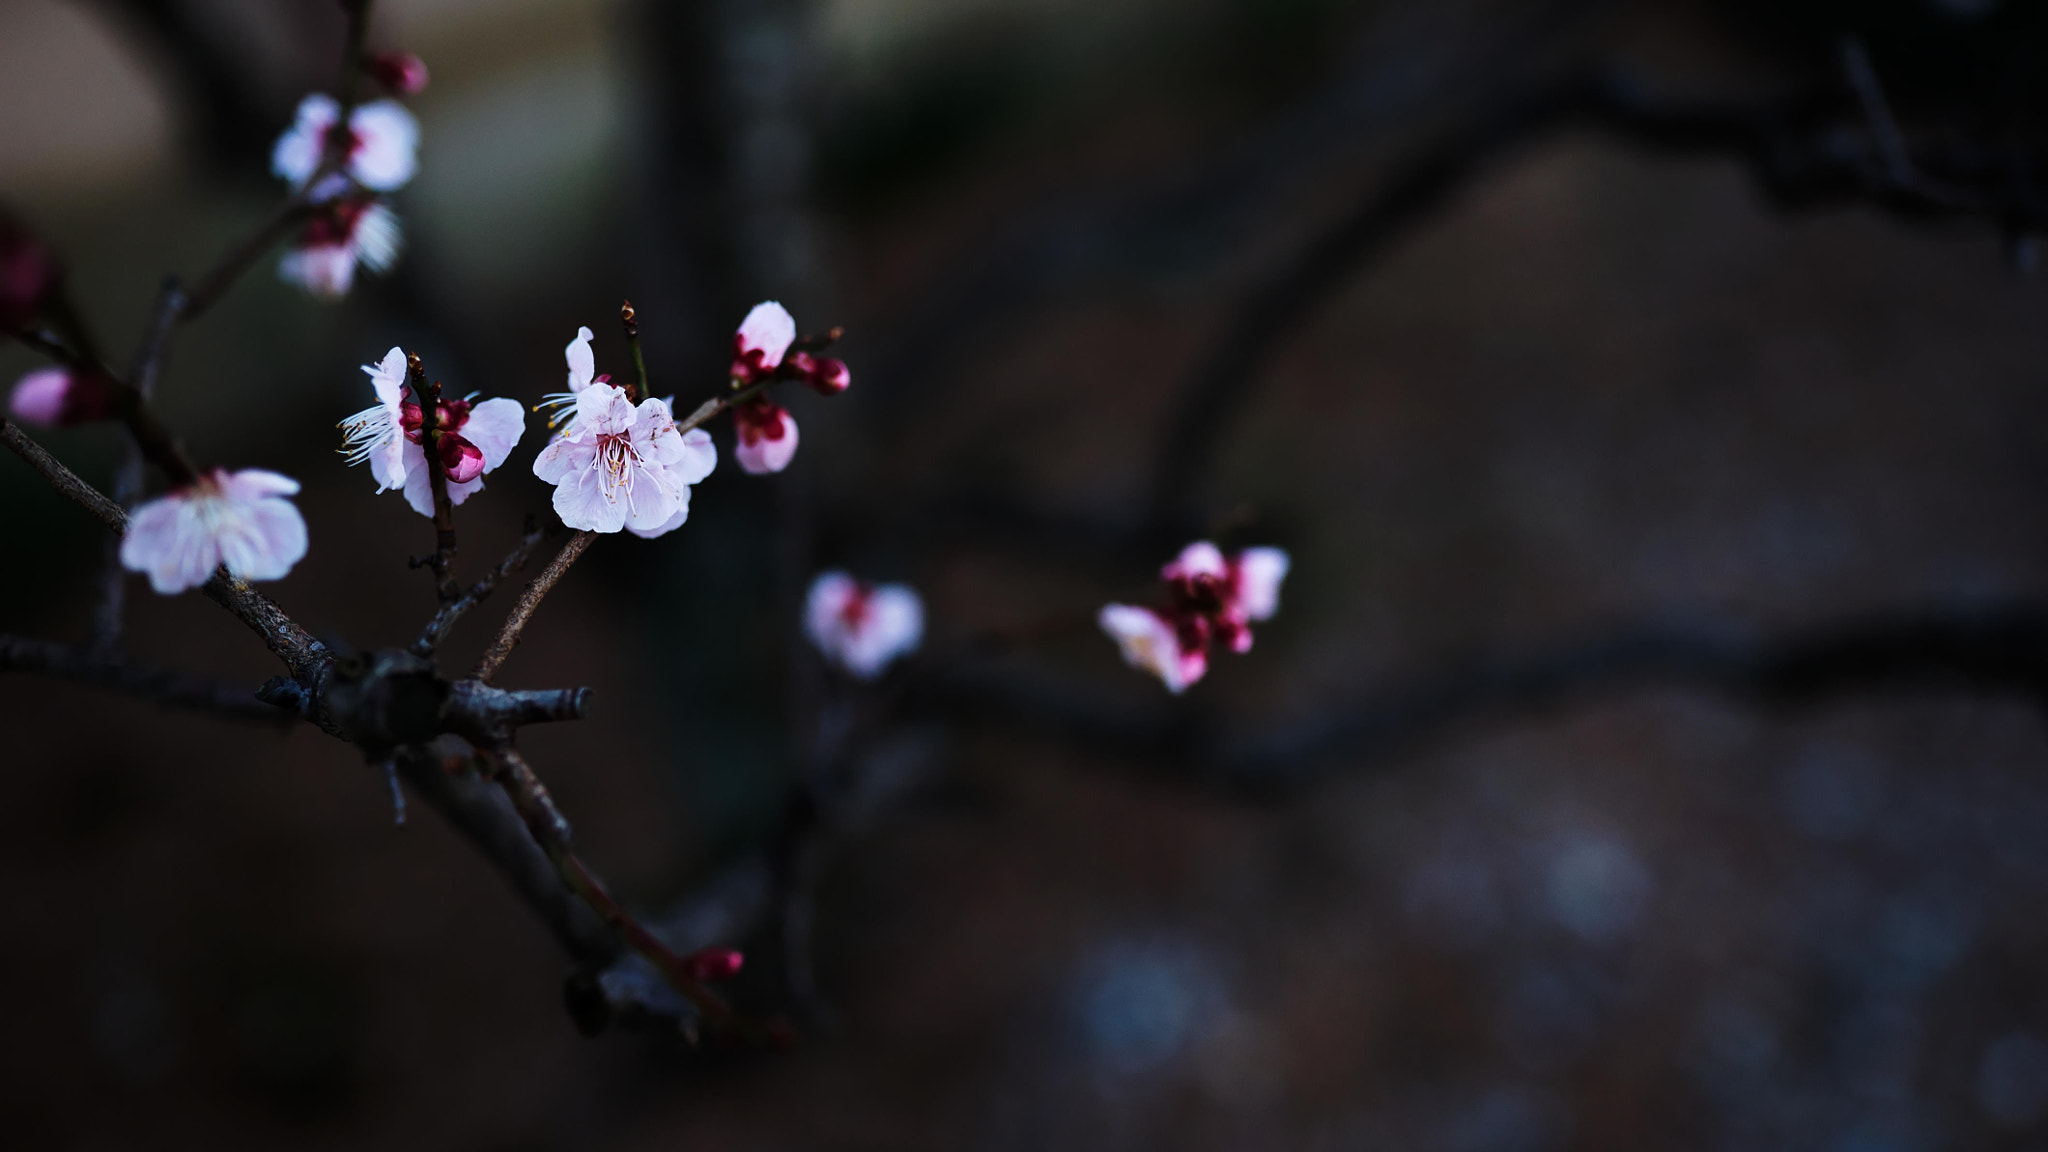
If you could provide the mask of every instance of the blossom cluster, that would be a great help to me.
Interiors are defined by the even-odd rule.
[[[307,201],[311,214],[280,265],[280,276],[319,296],[342,296],[350,290],[358,267],[382,273],[396,261],[403,239],[398,220],[382,198],[406,185],[417,172],[418,122],[397,99],[379,99],[346,109],[331,96],[315,92],[301,100],[294,124],[275,142],[271,170]],[[390,55],[372,59],[369,70],[386,88],[403,95],[417,94],[426,85],[426,67],[413,55]]]
[[[1247,653],[1254,642],[1250,624],[1271,618],[1277,611],[1280,587],[1291,564],[1287,552],[1271,547],[1250,548],[1228,557],[1211,541],[1191,543],[1160,571],[1168,603],[1163,609],[1112,603],[1101,609],[1097,623],[1117,642],[1127,663],[1156,675],[1170,692],[1179,694],[1206,674],[1212,644],[1220,643],[1234,653]]]

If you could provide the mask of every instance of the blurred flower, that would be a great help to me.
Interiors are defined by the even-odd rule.
[[[600,379],[578,393],[572,424],[541,451],[533,467],[536,477],[558,486],[552,503],[567,527],[606,533],[627,529],[649,538],[674,530],[687,519],[690,486],[707,477],[716,465],[716,452],[709,436],[700,429],[678,432],[667,402],[649,397],[634,406],[621,390]]]
[[[283,258],[279,270],[282,280],[297,284],[316,295],[339,298],[350,290],[357,265],[382,273],[390,267],[398,255],[401,239],[397,218],[382,204],[370,198],[354,197],[321,207]]]
[[[775,473],[787,468],[798,446],[798,431],[796,423],[786,409],[762,397],[737,405],[733,410],[736,439],[735,457],[746,472],[757,475]]]
[[[736,381],[750,382],[765,376],[780,366],[796,335],[795,323],[790,313],[780,304],[772,301],[759,304],[752,309],[735,333],[731,375]]]
[[[923,611],[920,598],[911,588],[898,584],[871,586],[835,569],[818,575],[810,588],[805,609],[805,629],[811,640],[830,661],[860,680],[874,679],[894,660],[917,649],[923,634]]]
[[[1128,664],[1158,676],[1169,692],[1178,695],[1206,674],[1208,633],[1205,622],[1198,617],[1174,619],[1152,609],[1122,604],[1107,604],[1098,615],[1099,626],[1117,642]]]
[[[47,249],[35,236],[6,216],[0,214],[0,332],[12,332],[24,328],[42,308],[57,279],[56,262]]]
[[[820,395],[831,396],[844,392],[850,385],[850,372],[844,362],[836,359],[814,357],[810,353],[801,350],[788,354],[788,364]]]
[[[68,426],[104,418],[108,414],[112,397],[105,381],[97,376],[53,367],[31,371],[18,381],[11,395],[9,407],[11,414],[26,423],[45,427]]]
[[[1097,622],[1119,645],[1126,662],[1159,676],[1170,691],[1177,694],[1206,674],[1208,649],[1213,639],[1242,655],[1252,647],[1251,623],[1271,618],[1278,610],[1279,589],[1291,563],[1286,552],[1273,548],[1251,548],[1227,558],[1212,542],[1200,541],[1190,544],[1160,571],[1170,600],[1167,609],[1152,609],[1114,603],[1103,608]]]
[[[717,982],[733,978],[743,969],[744,955],[736,949],[715,947],[701,950],[684,957],[683,962],[690,977],[700,982]]]
[[[387,99],[354,106],[345,130],[339,124],[340,106],[333,98],[317,93],[305,96],[298,109],[296,121],[278,140],[273,151],[273,172],[296,190],[304,189],[320,169],[334,134],[345,131],[343,170],[323,179],[308,191],[308,198],[320,204],[343,193],[349,181],[374,192],[392,192],[406,185],[417,171],[418,124],[412,114],[396,101]]]
[[[402,487],[408,503],[423,516],[434,516],[430,471],[424,450],[424,419],[416,399],[410,397],[406,381],[406,358],[401,348],[393,347],[378,365],[362,367],[371,378],[378,403],[343,421],[347,462],[352,465],[368,461],[380,492]],[[439,401],[435,409],[436,446],[447,475],[447,490],[452,504],[458,504],[483,487],[482,475],[499,468],[523,434],[524,412],[516,400],[497,398],[474,404],[468,399]]]
[[[281,579],[308,550],[307,528],[300,513],[287,498],[299,492],[299,483],[278,473],[253,469],[230,473],[218,468],[185,488],[175,489],[135,509],[118,553],[125,569],[146,573],[155,591],[170,595],[206,583],[218,566],[225,565],[230,574],[249,581]]]
[[[392,52],[373,56],[367,63],[369,72],[383,88],[399,96],[413,96],[423,91],[429,82],[428,70],[420,57],[412,53]]]

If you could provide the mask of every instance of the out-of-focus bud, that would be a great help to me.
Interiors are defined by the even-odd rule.
[[[850,385],[850,372],[845,362],[832,358],[818,358],[809,379],[811,386],[822,395],[836,395],[845,391]]]
[[[429,74],[426,66],[419,56],[411,53],[394,52],[376,55],[369,59],[367,66],[374,79],[389,92],[401,96],[413,96],[424,90],[429,80]]]
[[[18,381],[10,397],[9,410],[12,415],[23,422],[43,427],[69,426],[106,418],[112,397],[105,381],[96,376],[75,373],[63,368],[45,368],[28,373]]]
[[[57,273],[54,259],[46,247],[32,234],[8,217],[0,214],[0,332],[15,332],[26,326],[40,311],[56,283]]]
[[[743,955],[740,951],[728,948],[708,948],[684,957],[683,963],[691,978],[700,982],[717,982],[731,979],[741,971],[744,961]]]

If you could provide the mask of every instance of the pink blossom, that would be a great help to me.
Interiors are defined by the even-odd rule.
[[[1189,545],[1160,571],[1169,603],[1163,610],[1115,604],[1104,607],[1098,621],[1119,644],[1127,661],[1156,674],[1176,694],[1205,674],[1209,647],[1218,642],[1238,654],[1250,651],[1253,641],[1251,623],[1271,618],[1277,612],[1280,586],[1291,563],[1286,552],[1273,548],[1251,548],[1227,558],[1212,542],[1199,541]]]
[[[337,201],[320,209],[302,231],[279,265],[280,277],[318,296],[339,297],[349,292],[358,265],[381,274],[395,262],[402,240],[396,216],[379,201],[358,197]]]
[[[250,581],[281,579],[307,551],[308,537],[303,517],[287,497],[299,492],[298,482],[273,472],[252,469],[231,473],[217,469],[187,486],[140,505],[132,514],[118,554],[124,568],[146,573],[154,590],[167,595],[204,584],[222,564],[231,575]]]
[[[25,423],[46,427],[68,426],[104,418],[108,413],[112,398],[104,381],[95,376],[76,373],[66,369],[53,367],[31,371],[18,381],[10,397],[10,412]]]
[[[796,336],[795,323],[790,313],[780,304],[772,301],[759,304],[752,309],[735,333],[733,361],[731,374],[735,380],[750,381],[761,378],[780,366],[785,355]]]
[[[535,411],[556,410],[549,416],[549,427],[567,435],[572,430],[576,415],[576,401],[584,389],[594,383],[609,382],[610,375],[596,375],[594,356],[591,345],[594,333],[587,327],[579,327],[576,337],[564,348],[567,368],[567,391],[545,394]]]
[[[1207,633],[1196,617],[1191,628],[1197,635],[1190,637],[1183,635],[1183,624],[1153,609],[1114,603],[1105,606],[1098,615],[1098,625],[1118,644],[1124,659],[1132,666],[1156,675],[1170,692],[1177,695],[1204,676],[1207,669]]]
[[[732,409],[736,434],[735,457],[745,472],[757,475],[775,473],[787,468],[798,446],[797,424],[787,410],[762,397],[741,404]]]
[[[344,453],[350,465],[368,462],[381,492],[402,487],[408,504],[425,517],[434,515],[430,472],[425,452],[424,418],[406,383],[406,357],[401,348],[393,347],[379,364],[361,369],[370,376],[378,403],[343,421]],[[502,397],[475,403],[470,398],[440,401],[436,406],[437,447],[447,475],[447,490],[452,504],[459,504],[484,487],[481,476],[501,466],[523,434],[525,412],[518,402]]]
[[[358,105],[351,110],[348,123],[343,170],[307,192],[314,203],[324,202],[342,194],[349,181],[374,192],[394,192],[410,181],[417,169],[418,124],[412,114],[396,101],[387,99]],[[278,140],[273,151],[273,172],[296,190],[303,189],[318,171],[326,155],[330,139],[339,131],[340,106],[333,98],[317,93],[305,96],[298,109],[296,121]]]
[[[717,451],[701,428],[679,433],[667,401],[648,397],[635,406],[618,387],[596,379],[578,394],[569,426],[541,451],[534,465],[535,476],[558,487],[552,503],[566,526],[608,534],[626,528],[643,537],[655,537],[681,526],[687,518],[691,485],[703,480],[715,467]]]
[[[844,362],[836,359],[815,357],[809,352],[798,350],[788,354],[787,362],[791,369],[821,395],[830,396],[844,392],[850,385],[850,372]]]
[[[419,56],[411,53],[395,52],[376,55],[368,61],[368,69],[381,86],[396,95],[405,96],[417,95],[425,89],[429,80],[428,70]]]
[[[923,636],[923,611],[920,597],[905,585],[869,586],[838,569],[819,574],[810,588],[805,609],[805,631],[816,646],[832,662],[860,680],[873,680],[894,660],[915,650]]]

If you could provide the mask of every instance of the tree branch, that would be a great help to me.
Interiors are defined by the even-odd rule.
[[[412,645],[411,652],[422,657],[430,657],[463,615],[489,597],[499,583],[514,571],[521,570],[544,538],[549,534],[540,529],[536,518],[529,514],[526,519],[523,537],[518,545],[496,566],[454,600],[442,605]]]
[[[483,655],[471,673],[472,678],[487,683],[502,665],[522,638],[523,631],[540,602],[594,540],[596,535],[588,530],[575,532],[539,577],[530,582],[501,629],[500,633]]]
[[[100,651],[0,634],[0,669],[46,675],[143,699],[166,707],[240,719],[266,720],[275,723],[289,719],[272,707],[260,702],[251,688],[224,684],[199,676],[141,665]]]

